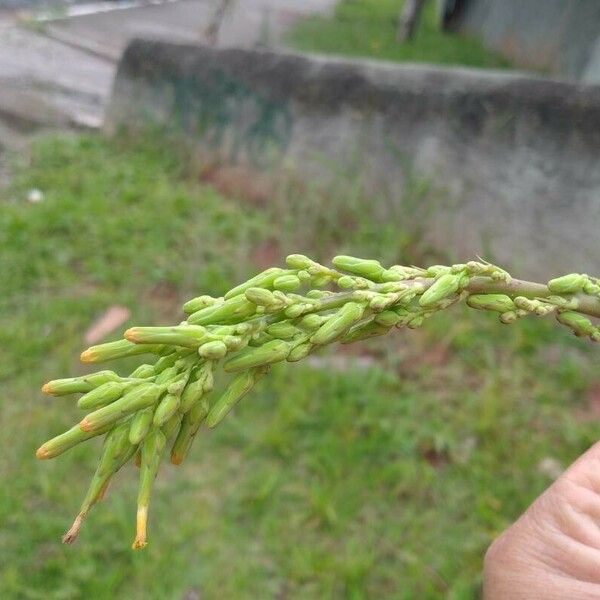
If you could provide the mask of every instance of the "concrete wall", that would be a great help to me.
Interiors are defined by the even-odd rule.
[[[539,68],[557,75],[600,82],[600,2],[596,0],[462,0],[460,10],[451,25],[460,30],[480,37],[487,46],[498,51],[516,62],[518,66]]]
[[[478,254],[499,261],[525,275],[541,276],[581,269],[600,273],[600,246],[597,242],[600,217],[600,88],[492,72],[336,59],[246,50],[222,50],[139,41],[129,47],[120,65],[108,117],[109,129],[124,127],[134,130],[151,122],[166,125],[194,143],[202,160],[225,165],[237,165],[262,176],[284,171],[306,182],[335,186],[340,177],[360,177],[369,191],[377,190],[402,203],[402,187],[407,168],[425,175],[443,190],[429,220],[431,241],[461,260]],[[372,210],[372,195],[365,195],[365,209]]]

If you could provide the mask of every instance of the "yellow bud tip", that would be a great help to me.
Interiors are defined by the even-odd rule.
[[[37,449],[36,454],[36,458],[40,460],[44,460],[50,458],[50,454],[43,444],[41,447]]]
[[[79,424],[80,429],[85,432],[91,432],[93,428],[93,424],[88,421],[87,417],[85,417]]]
[[[41,389],[42,393],[49,395],[51,395],[53,394],[51,384],[50,386],[50,382],[48,382],[43,385]]]
[[[147,506],[140,506],[137,511],[136,522],[136,536],[132,546],[133,549],[140,549],[144,548],[147,544],[146,533],[147,522],[148,508]]]
[[[130,341],[135,343],[137,340],[135,333],[135,328],[130,328],[125,331],[123,335],[126,340]]]
[[[180,465],[183,461],[184,458],[182,454],[171,454],[170,460],[172,464],[176,465]]]
[[[91,348],[90,348],[81,353],[80,357],[80,361],[86,363],[88,363],[95,362],[96,358],[95,354]]]
[[[70,544],[74,543],[78,535],[82,525],[85,515],[81,512],[75,519],[71,527],[65,534],[62,538],[62,542],[65,544]]]

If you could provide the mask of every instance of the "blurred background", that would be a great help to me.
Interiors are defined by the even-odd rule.
[[[217,296],[259,270],[282,262],[287,253],[301,252],[324,261],[339,253],[374,258],[388,264],[454,263],[480,256],[542,281],[565,270],[599,272],[596,239],[599,190],[600,6],[593,0],[425,0],[207,0],[75,2],[0,0],[0,379],[2,386],[0,452],[0,597],[7,599],[319,599],[323,598],[478,599],[484,549],[576,457],[597,439],[600,396],[597,347],[572,337],[549,320],[523,320],[507,328],[490,315],[454,308],[415,331],[404,331],[280,367],[214,431],[202,430],[182,467],[164,465],[157,479],[151,510],[149,546],[142,552],[132,552],[137,472],[128,466],[90,517],[76,545],[63,547],[59,539],[78,510],[100,448],[97,440],[81,445],[54,461],[36,462],[35,448],[82,418],[71,398],[44,398],[38,390],[46,380],[88,372],[77,358],[86,345],[116,339],[131,325],[179,323],[183,300],[205,293]]]

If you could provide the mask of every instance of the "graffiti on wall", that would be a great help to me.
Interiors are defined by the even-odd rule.
[[[268,166],[285,152],[290,140],[292,128],[292,115],[287,103],[268,98],[222,72],[215,70],[204,78],[173,76],[169,82],[171,88],[175,123],[177,127],[202,139],[202,143],[233,164],[243,161],[248,161],[258,166]]]

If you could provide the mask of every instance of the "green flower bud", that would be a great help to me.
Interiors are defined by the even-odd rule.
[[[127,340],[120,340],[90,347],[81,354],[80,360],[85,363],[92,363],[105,362],[111,360],[148,353],[157,353],[162,349],[163,345],[139,344],[135,344]]]
[[[318,329],[328,318],[313,313],[303,316],[298,323],[298,326],[306,330],[312,331]]]
[[[155,373],[158,377],[164,370],[173,367],[179,358],[178,352],[172,352],[170,355],[164,356],[157,360],[154,366]]]
[[[556,294],[575,293],[581,291],[588,280],[588,276],[581,274],[573,273],[550,280],[547,285],[550,291]]]
[[[285,340],[290,339],[296,335],[299,331],[297,327],[286,321],[281,321],[283,322],[273,323],[267,327],[266,332],[273,337]]]
[[[132,378],[140,378],[144,379],[152,377],[156,374],[153,365],[147,364],[142,364],[133,371],[131,375]]]
[[[155,383],[159,385],[165,384],[169,382],[175,378],[179,372],[177,366],[172,366],[163,370],[155,379]]]
[[[355,279],[350,276],[345,275],[339,278],[336,283],[337,283],[338,287],[342,288],[343,289],[351,289],[357,286],[356,285]]]
[[[386,270],[381,265],[377,260],[371,260],[361,259],[349,256],[340,255],[333,258],[332,262],[336,268],[370,279],[374,281],[379,281]]]
[[[203,295],[192,299],[184,304],[183,307],[184,312],[189,315],[201,309],[219,302],[221,299],[210,297],[212,296]]]
[[[112,371],[104,370],[95,373],[80,377],[54,380],[47,383],[42,387],[42,392],[46,394],[57,396],[67,395],[73,393],[86,393],[103,384],[112,381],[117,382],[121,381],[121,377]]]
[[[161,428],[161,430],[165,436],[167,440],[171,438],[179,429],[183,418],[183,415],[178,411],[170,417],[167,421]]]
[[[244,293],[245,297],[251,302],[259,306],[268,306],[277,302],[275,297],[272,292],[266,289],[260,288],[252,287],[247,289]]]
[[[293,348],[288,355],[286,359],[289,362],[296,362],[301,360],[305,358],[312,350],[314,346],[310,342],[306,342],[298,345]]]
[[[585,293],[589,295],[599,295],[600,293],[600,286],[590,281],[586,282],[583,288],[584,293]]]
[[[275,279],[281,275],[286,274],[291,272],[275,267],[266,270],[245,282],[232,289],[225,295],[225,299],[227,300],[243,294],[251,287],[267,288],[271,288]]]
[[[138,496],[138,506],[136,524],[136,536],[132,547],[135,549],[143,548],[146,544],[146,533],[148,509],[150,500],[151,489],[158,470],[163,451],[166,443],[166,438],[163,432],[159,429],[152,429],[142,444],[141,453],[140,482]]]
[[[46,442],[36,451],[36,457],[41,460],[53,458],[61,454],[80,443],[87,440],[107,432],[112,428],[113,424],[111,423],[92,431],[81,431],[79,424]]]
[[[375,316],[375,322],[388,328],[393,326],[397,324],[400,320],[400,316],[395,312],[391,310],[387,310],[380,313]]]
[[[385,269],[380,277],[383,282],[398,282],[406,280],[406,276],[400,272],[396,270],[390,269]]]
[[[252,369],[236,376],[231,382],[229,386],[223,394],[210,410],[206,420],[208,427],[213,428],[220,423],[223,419],[240,400],[253,388],[255,384],[265,373],[265,369]]]
[[[447,266],[439,265],[434,265],[426,268],[426,274],[433,277],[437,277],[442,275],[447,274],[452,272],[452,268]]]
[[[499,319],[501,323],[506,324],[511,324],[515,322],[519,317],[516,311],[508,311],[499,315]]]
[[[204,381],[202,378],[188,383],[181,396],[181,401],[180,408],[181,412],[186,413],[202,398],[205,393],[204,386]]]
[[[303,255],[299,254],[293,254],[286,257],[286,263],[290,268],[295,269],[308,269],[315,265],[314,261],[307,257]]]
[[[162,393],[161,387],[154,384],[142,384],[124,395],[120,399],[89,414],[80,422],[79,427],[84,431],[95,431],[109,424],[113,424],[122,418],[128,415],[148,407],[154,405]]]
[[[461,275],[450,274],[448,273],[440,276],[419,298],[419,305],[423,307],[428,307],[433,305],[439,301],[457,292],[461,281]]]
[[[409,320],[408,321],[406,325],[409,329],[415,329],[421,326],[422,326],[423,323],[425,319],[425,315],[424,314],[420,314],[413,317]]]
[[[281,291],[285,292],[289,292],[293,291],[297,289],[301,286],[301,282],[299,278],[294,274],[288,275],[283,275],[275,279],[273,283],[274,288]]]
[[[199,352],[200,356],[210,360],[218,360],[222,358],[226,355],[228,350],[226,345],[223,341],[215,340],[216,341],[209,342],[203,345],[199,348]]]
[[[331,278],[330,276],[325,274],[320,274],[322,275],[317,275],[312,277],[312,284],[316,287],[323,287],[327,285],[331,282]]]
[[[304,311],[309,307],[305,304],[298,303],[288,307],[285,311],[285,316],[291,319],[296,318],[303,314]]]
[[[279,362],[286,359],[291,349],[288,343],[281,340],[273,340],[255,348],[251,347],[244,349],[224,363],[223,367],[226,372],[236,372]]]
[[[348,302],[334,315],[328,319],[310,339],[310,342],[316,345],[325,345],[344,335],[350,328],[353,325],[362,318],[365,309],[364,305],[354,302]]]
[[[222,337],[222,341],[226,346],[228,351],[233,351],[237,350],[243,346],[244,342],[243,338],[236,336],[231,335]]]
[[[513,301],[509,296],[502,294],[471,294],[467,299],[467,305],[473,308],[481,310],[489,310],[503,313],[515,310],[515,305]]]
[[[249,301],[243,294],[231,298],[222,303],[207,307],[189,316],[188,323],[198,325],[225,324],[234,324],[254,315],[256,311],[256,305]]]
[[[387,308],[390,304],[392,302],[391,299],[385,296],[375,296],[369,303],[369,307],[375,312],[380,312]]]
[[[78,407],[85,410],[95,409],[109,404],[121,397],[123,393],[131,384],[120,382],[110,381],[92,390],[80,398],[78,402]]]
[[[180,396],[167,393],[161,400],[154,413],[153,420],[153,424],[158,427],[160,427],[166,423],[178,410],[181,400]]]
[[[168,384],[167,389],[167,393],[170,394],[180,396],[182,393],[186,385],[189,378],[190,372],[180,374],[172,383]]]
[[[79,512],[72,526],[63,538],[63,543],[72,543],[76,539],[84,519],[93,505],[102,498],[112,477],[133,455],[136,448],[129,443],[128,438],[129,423],[124,423],[115,427],[107,434],[101,457]]]
[[[136,344],[164,344],[180,346],[192,348],[197,348],[207,336],[206,328],[200,326],[186,325],[181,326],[165,327],[134,327],[125,331],[124,336],[127,340]]]
[[[594,325],[587,318],[580,314],[575,312],[559,312],[556,317],[558,321],[573,330],[573,331],[577,337],[583,337],[588,336],[594,333],[595,329]]]
[[[140,411],[139,411],[133,416],[129,430],[129,440],[131,444],[136,446],[144,439],[151,427],[153,420],[154,410],[152,406],[145,409]]]
[[[184,415],[176,438],[171,451],[171,463],[177,465],[181,464],[187,455],[192,444],[194,438],[205,419],[209,411],[209,405],[205,398],[192,406],[190,410]]]

